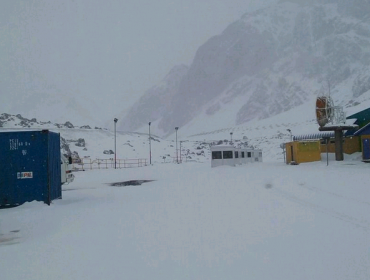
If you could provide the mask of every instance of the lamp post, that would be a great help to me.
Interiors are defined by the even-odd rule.
[[[230,132],[230,135],[231,141],[230,141],[232,145],[232,138],[233,132]]]
[[[151,166],[151,137],[150,128],[151,122],[147,123],[149,124],[149,150],[150,164]]]
[[[293,140],[292,131],[289,129],[286,130],[290,133],[291,143]]]
[[[285,155],[285,143],[281,143],[283,144],[280,144],[280,148],[284,151],[282,152],[284,157],[284,161],[286,164]]]
[[[115,170],[116,168],[116,159],[117,161],[116,154],[117,156],[116,149],[116,124],[118,120],[117,118],[114,118],[114,142],[115,150],[114,155],[115,153],[114,166]]]
[[[179,163],[178,160],[178,155],[177,140],[177,132],[179,127],[175,127],[176,135],[176,159],[177,163]]]
[[[328,154],[328,145],[330,140],[330,136],[328,137],[323,137],[324,141],[325,139],[326,147],[326,152],[327,166],[329,165]]]
[[[182,151],[181,153],[182,149],[182,142],[185,142],[180,140],[180,154],[179,152],[180,156],[180,163],[182,163]]]

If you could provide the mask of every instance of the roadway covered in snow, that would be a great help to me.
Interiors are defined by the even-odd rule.
[[[370,178],[369,165],[357,161],[331,162],[328,167],[324,161],[291,166],[276,162],[250,164],[234,167],[223,166],[211,169],[209,163],[162,164],[140,168],[117,170],[95,170],[76,173],[75,181],[69,185],[63,186],[63,199],[56,201],[50,206],[37,202],[27,203],[19,207],[0,210],[0,279],[239,279],[323,279],[370,279]],[[110,184],[132,180],[154,180],[140,185],[124,186]]]

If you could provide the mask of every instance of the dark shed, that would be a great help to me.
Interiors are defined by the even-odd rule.
[[[368,124],[362,127],[362,128],[355,132],[356,137],[357,135],[361,137],[362,152],[363,156],[363,161],[370,162],[370,123],[368,123]]]
[[[16,206],[32,200],[42,201],[50,205],[51,201],[62,197],[61,186],[61,170],[60,147],[60,134],[45,130],[40,131],[30,131],[0,132],[0,207]]]

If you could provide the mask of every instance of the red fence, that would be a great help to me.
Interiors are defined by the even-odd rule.
[[[75,171],[82,170],[103,169],[108,169],[115,168],[115,164],[114,159],[91,159],[85,158],[78,162],[74,162],[72,165],[72,170],[77,170]],[[142,167],[147,165],[147,159],[117,159],[116,162],[116,168],[120,169],[123,168],[127,168]]]

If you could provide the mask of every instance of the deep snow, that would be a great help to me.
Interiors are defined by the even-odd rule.
[[[160,164],[139,168],[77,172],[74,183],[63,186],[63,199],[56,201],[50,206],[37,202],[28,203],[16,208],[0,210],[0,265],[1,279],[219,279],[370,279],[370,201],[369,197],[370,165],[358,161],[330,162],[328,167],[324,158],[321,162],[289,166],[279,162],[256,163],[233,167],[223,167],[211,168],[209,163]],[[110,183],[129,180],[155,180],[138,186],[112,187]]]

